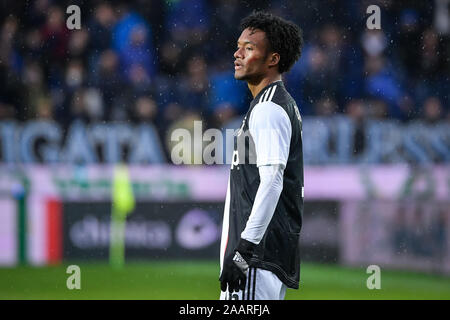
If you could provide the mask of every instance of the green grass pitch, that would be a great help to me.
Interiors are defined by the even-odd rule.
[[[70,275],[66,273],[67,264],[49,267],[30,267],[0,268],[0,299],[137,299],[160,300],[202,300],[207,299],[214,300],[219,297],[218,261],[156,261],[154,262],[129,262],[122,270],[112,270],[107,263],[80,263],[81,273],[81,290],[69,290],[66,286],[67,279]],[[286,300],[309,299],[450,299],[450,277],[381,269],[381,290],[369,290],[366,286],[367,276],[365,269],[347,268],[333,265],[302,263],[301,286],[300,290],[287,290]]]

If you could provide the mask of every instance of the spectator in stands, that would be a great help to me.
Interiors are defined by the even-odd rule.
[[[66,68],[65,73],[65,90],[69,92],[71,92],[83,86],[84,85],[85,77],[85,68],[81,60],[74,60],[70,61]]]
[[[89,38],[90,36],[88,31],[84,28],[80,30],[75,30],[71,31],[68,44],[68,60],[73,60],[75,59],[83,61],[83,65],[87,65],[88,61],[88,52]]]
[[[52,100],[47,96],[42,96],[37,99],[36,104],[36,109],[35,115],[34,115],[36,119],[43,120],[52,121],[53,119],[53,107]]]
[[[398,38],[397,42],[396,50],[400,60],[405,67],[408,76],[416,76],[418,73],[420,47],[420,36],[419,13],[415,10],[410,8],[406,8],[401,11],[399,18],[400,25],[397,38]]]
[[[350,101],[349,101],[345,108],[346,112],[349,117],[353,122],[354,127],[353,146],[353,155],[360,155],[364,152],[365,142],[365,122],[367,111],[366,107],[362,99],[355,99]]]
[[[200,114],[206,111],[210,103],[209,94],[209,89],[210,85],[207,70],[206,62],[203,56],[195,55],[188,60],[186,71],[186,75],[182,77],[178,87],[178,101],[185,106],[185,108],[189,109],[196,113]]]
[[[91,19],[88,25],[89,25],[90,42],[89,43],[91,53],[97,56],[103,51],[111,48],[112,33],[112,29],[116,21],[116,17],[113,9],[111,5],[107,2],[101,2],[94,10],[94,14]]]
[[[0,40],[0,59],[5,62],[12,72],[19,74],[21,67],[21,58],[18,51],[16,47],[18,26],[18,22],[16,16],[9,16],[5,21],[1,27]]]
[[[119,55],[124,75],[127,80],[133,82],[133,72],[139,70],[146,74],[142,75],[149,80],[155,76],[156,70],[156,63],[154,55],[148,43],[149,34],[148,36],[147,31],[144,25],[135,25],[130,31],[128,44],[123,47],[119,52]]]
[[[428,96],[438,96],[444,101],[448,101],[449,84],[448,73],[447,74],[448,55],[443,44],[444,44],[444,39],[439,36],[434,29],[428,28],[422,33],[421,48],[419,55],[418,72],[416,79],[414,77],[415,83],[414,89],[417,101],[423,103]]]
[[[430,97],[425,100],[422,112],[423,112],[423,117],[426,122],[431,123],[435,123],[440,120],[442,119],[443,111],[442,105],[440,100],[436,97]]]
[[[22,78],[25,89],[22,98],[26,107],[25,114],[25,119],[29,119],[35,117],[37,107],[36,103],[46,95],[47,91],[45,80],[41,66],[36,61],[32,61],[27,63],[23,69],[23,73]]]
[[[84,92],[82,88],[78,88],[70,97],[68,104],[69,116],[73,122],[79,120],[88,123],[90,119],[90,117],[88,111],[84,102],[84,98],[83,96]]]
[[[23,87],[20,76],[22,60],[16,49],[15,41],[17,40],[18,23],[16,18],[13,16],[9,16],[4,22],[1,27],[0,34],[0,118],[17,118],[23,120],[24,118],[24,106],[22,98],[23,91]]]
[[[374,56],[367,56],[365,62],[365,70],[366,74],[364,87],[366,95],[382,100],[387,105],[388,109],[387,111],[389,116],[396,118],[401,118],[402,114],[398,106],[399,101],[403,95],[401,85],[394,71],[391,67],[389,67],[385,57],[380,55]]]
[[[214,8],[211,8],[212,12],[211,16],[211,26],[209,30],[209,37],[214,40],[205,45],[214,47],[209,49],[213,52],[207,63],[215,64],[217,57],[214,52],[219,52],[226,57],[232,57],[236,46],[235,40],[236,28],[239,24],[245,13],[239,6],[239,0],[218,0]]]
[[[133,107],[131,114],[131,119],[138,123],[154,123],[158,111],[156,103],[150,96],[142,96],[137,98]]]
[[[170,34],[171,38],[176,42],[185,46],[188,42],[190,46],[195,46],[200,44],[206,40],[206,36],[210,27],[209,22],[209,9],[206,0],[178,0],[176,1],[169,1],[168,15],[166,22],[166,28]]]
[[[62,82],[57,82],[51,89],[53,97],[60,97],[55,99],[54,111],[57,121],[61,123],[66,127],[73,121],[72,108],[75,99],[77,104],[81,104],[82,100],[81,93],[86,81],[86,70],[81,60],[73,60],[67,64],[67,66],[64,72],[64,77]],[[78,109],[82,109],[85,107],[80,105],[75,113],[79,115]]]
[[[419,56],[418,72],[419,72],[421,76],[431,79],[436,77],[440,75],[443,67],[443,62],[442,60],[446,58],[442,56],[440,51],[439,38],[438,34],[432,28],[428,28],[430,29],[425,30],[422,35],[421,48]]]
[[[341,70],[341,62],[344,43],[341,30],[337,26],[333,24],[326,24],[320,31],[319,40],[320,46],[324,53],[327,57],[326,60],[328,63],[329,72],[333,75],[334,79],[338,77]]]
[[[389,114],[387,103],[382,99],[380,99],[376,97],[370,97],[366,100],[367,106],[367,114],[368,118],[382,120],[388,118]]]
[[[40,62],[43,57],[43,48],[42,35],[39,30],[35,29],[36,30],[30,30],[25,32],[24,39],[24,46],[22,51],[22,55],[25,60],[31,60],[36,62]]]
[[[92,71],[90,84],[99,90],[102,94],[103,104],[105,108],[104,113],[104,120],[109,120],[110,118],[112,108],[118,96],[124,93],[125,88],[126,88],[122,77],[119,70],[119,63],[117,54],[112,50],[106,50],[101,53],[99,58],[97,67],[93,73]]]
[[[238,81],[234,78],[234,72],[231,70],[222,70],[224,71],[214,73],[210,77],[211,86],[210,91],[211,98],[208,111],[211,115],[215,127],[220,128],[226,123],[238,115],[246,113],[246,104],[247,92],[245,83]]]
[[[113,42],[113,47],[117,52],[119,56],[124,77],[131,82],[133,75],[137,70],[145,72],[144,77],[149,78],[153,77],[156,72],[156,64],[154,48],[152,38],[152,32],[148,23],[137,13],[129,9],[127,5],[122,3],[118,8],[121,14],[117,23],[114,27],[112,36]]]
[[[56,6],[53,6],[49,8],[45,25],[41,29],[42,42],[44,46],[44,54],[46,58],[52,66],[62,67],[67,56],[69,37],[69,31],[66,26],[65,21],[64,14],[61,8]]]
[[[415,101],[412,96],[413,95],[407,94],[405,94],[405,95],[401,97],[398,106],[401,113],[401,115],[400,120],[405,121],[409,121],[416,118],[417,116],[417,107]]]
[[[164,75],[175,76],[179,76],[185,65],[185,61],[187,60],[186,54],[186,50],[183,50],[181,46],[169,38],[168,40],[163,43],[161,47],[160,60],[160,70]]]
[[[24,12],[20,13],[24,15],[24,24],[28,27],[26,28],[40,27],[44,25],[47,19],[47,14],[51,5],[51,0],[36,0],[30,2],[26,8]]]
[[[315,113],[316,114],[314,115],[327,117],[332,116],[337,114],[338,108],[336,102],[333,97],[329,96],[325,96],[321,98],[314,104]]]
[[[309,53],[306,57],[307,68],[305,77],[303,80],[302,92],[304,98],[302,102],[308,105],[313,105],[324,96],[334,95],[337,89],[336,85],[337,85],[332,69],[328,68],[331,64],[328,57],[322,48],[315,46],[311,48]],[[304,108],[308,108],[305,105]]]
[[[10,104],[0,101],[0,120],[9,120],[14,119],[15,114],[14,110],[14,106]]]

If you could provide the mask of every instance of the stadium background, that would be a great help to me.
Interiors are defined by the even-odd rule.
[[[233,80],[233,57],[240,19],[256,8],[268,10],[298,23],[304,31],[305,44],[300,61],[283,77],[287,87],[298,103],[303,119],[305,166],[305,212],[301,243],[303,260],[301,290],[288,292],[287,299],[379,299],[450,298],[450,98],[450,1],[227,1],[223,0],[79,1],[1,1],[0,23],[0,298],[44,299],[48,298],[115,299],[217,299],[219,290],[218,271],[219,238],[229,165],[198,165],[176,166],[171,163],[172,130],[183,127],[194,133],[193,120],[202,120],[202,130],[238,128],[251,98],[244,84]],[[117,271],[108,265],[109,226],[113,170],[116,163],[127,163],[137,205],[127,219],[125,268]],[[82,267],[82,290],[69,291],[66,286],[66,268],[73,263]],[[81,7],[82,30],[66,29],[66,8],[73,3]],[[368,290],[366,268],[373,263],[382,269],[382,290]],[[366,29],[367,7],[373,3],[381,6],[381,30]],[[224,162],[231,160],[224,144]]]

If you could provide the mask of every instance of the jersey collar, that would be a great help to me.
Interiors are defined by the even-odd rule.
[[[252,101],[252,105],[258,102],[262,94],[263,95],[267,89],[275,85],[282,85],[283,83],[283,81],[281,80],[277,80],[269,84],[260,91],[257,95]]]

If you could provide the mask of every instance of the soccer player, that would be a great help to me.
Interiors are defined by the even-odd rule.
[[[275,300],[284,299],[287,287],[298,289],[300,271],[299,236],[302,223],[303,199],[303,165],[301,116],[295,102],[284,87],[281,74],[289,70],[300,56],[303,41],[301,29],[293,23],[265,12],[255,12],[241,21],[241,34],[237,42],[237,49],[234,54],[235,62],[235,78],[247,82],[249,90],[254,98],[240,128],[234,136],[234,148],[224,212],[221,246],[220,265],[221,299],[256,300]]]

